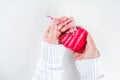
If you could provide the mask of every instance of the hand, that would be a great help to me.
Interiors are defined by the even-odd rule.
[[[60,42],[59,38],[62,33],[66,31],[70,28],[70,25],[73,25],[75,23],[71,17],[69,18],[65,16],[64,17],[58,18],[61,22],[60,22],[57,20],[53,20],[50,24],[46,30],[44,34],[44,39],[43,40],[49,43],[54,44],[60,44]]]
[[[76,60],[89,59],[91,59],[99,57],[100,55],[98,51],[92,38],[90,34],[88,34],[87,38],[87,42],[85,50],[83,53],[78,53],[76,52],[72,55],[74,56]]]

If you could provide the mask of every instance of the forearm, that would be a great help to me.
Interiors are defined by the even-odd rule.
[[[44,42],[42,42],[41,45],[41,55],[40,60],[38,65],[38,69],[37,70],[34,78],[36,78],[33,80],[62,80],[62,74],[63,70],[62,65],[62,60],[65,52],[65,48],[61,45],[54,45]]]
[[[105,77],[102,66],[102,62],[101,57],[97,57],[99,58],[85,60],[80,60],[76,61],[76,66],[78,71],[80,75],[80,80],[104,80]]]

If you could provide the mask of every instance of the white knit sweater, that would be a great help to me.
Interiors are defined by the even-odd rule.
[[[62,77],[63,69],[62,62],[65,51],[65,47],[62,45],[55,45],[44,42],[42,42],[41,45],[41,55],[40,60],[38,64],[38,68],[36,72],[33,80],[63,80]],[[78,70],[80,76],[80,80],[102,80],[104,79],[104,75],[101,64],[101,58],[99,57],[100,58],[93,59],[83,60],[79,60],[75,62],[77,70]]]

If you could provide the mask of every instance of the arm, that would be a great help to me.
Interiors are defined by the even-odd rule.
[[[59,23],[55,20],[53,20],[45,32],[44,36],[43,41],[41,44],[41,52],[40,61],[39,61],[37,70],[35,76],[33,80],[62,80],[62,74],[63,70],[62,65],[62,61],[65,51],[65,47],[59,43],[59,36],[60,36],[62,32],[66,31],[69,27],[64,27],[63,28],[64,24],[60,23]],[[74,21],[70,18],[62,17],[60,18],[63,22],[64,21],[65,24],[67,24],[69,23],[70,25],[72,21],[73,22]]]
[[[103,70],[101,57],[100,57],[93,59],[81,60],[77,60],[75,63],[80,76],[80,80],[104,80],[105,76]]]
[[[73,54],[76,60],[76,62],[75,63],[80,76],[80,80],[104,80],[105,78],[105,77],[102,66],[102,59],[99,52],[98,51],[92,38],[89,33],[87,37],[87,42],[85,50],[83,53],[75,53]]]
[[[65,47],[61,45],[55,45],[44,42],[42,42],[41,45],[41,53],[40,60],[37,67],[38,67],[35,75],[34,80],[62,80],[62,74],[63,70],[62,65],[62,61],[65,51]]]

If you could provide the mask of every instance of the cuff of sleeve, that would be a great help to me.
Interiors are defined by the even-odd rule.
[[[83,60],[79,60],[75,62],[77,69],[81,77],[81,79],[85,79],[88,78],[93,80],[96,79],[94,80],[104,77],[104,74],[102,66],[102,61],[101,57],[97,57],[99,58],[91,59]]]
[[[40,54],[41,52],[40,58],[40,62],[41,60],[44,65],[44,63],[48,65],[52,65],[52,67],[55,67],[63,65],[62,64],[62,60],[64,56],[65,51],[65,47],[62,45],[51,44],[43,41],[41,43],[41,51]]]

